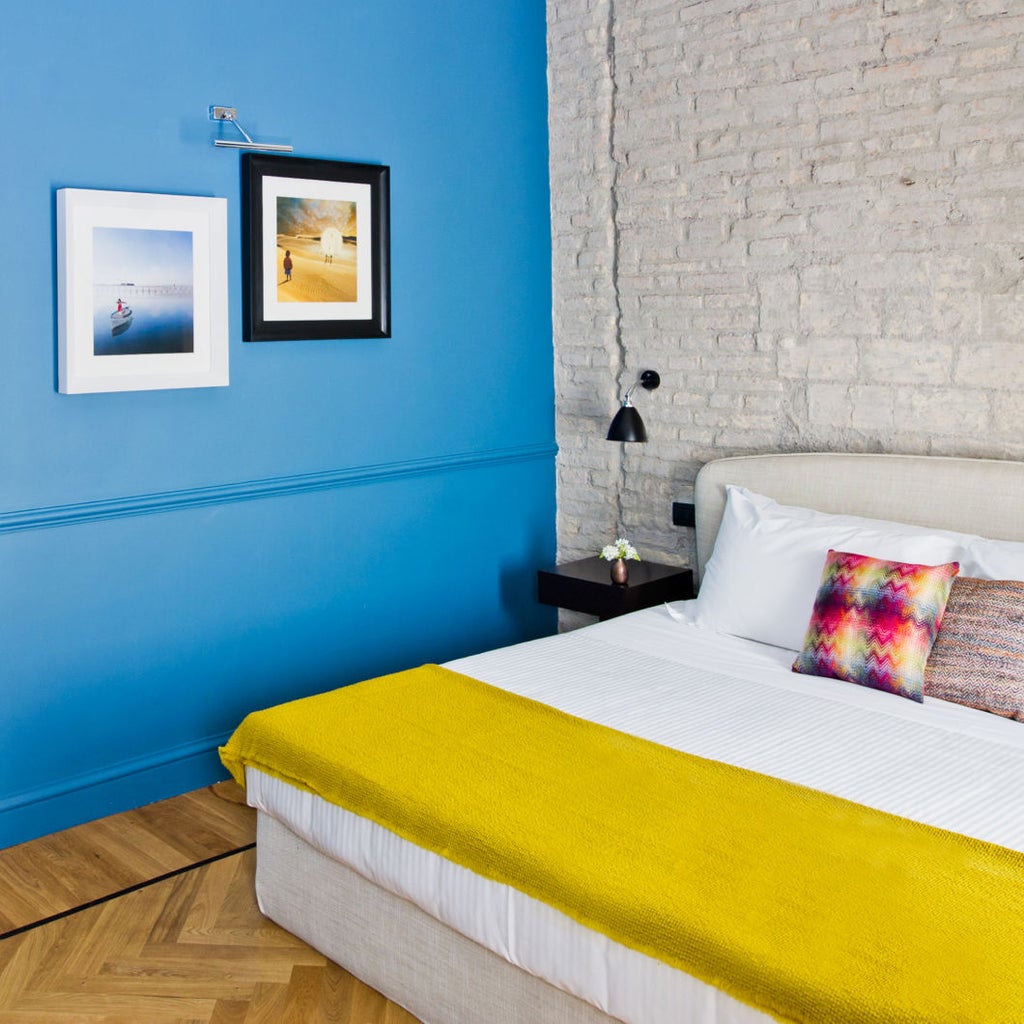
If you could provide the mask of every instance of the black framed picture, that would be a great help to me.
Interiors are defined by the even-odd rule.
[[[242,157],[244,274],[245,278],[244,337],[246,341],[390,337],[390,251],[389,170],[388,166],[248,153]]]

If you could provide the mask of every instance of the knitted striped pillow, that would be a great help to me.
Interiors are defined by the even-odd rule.
[[[1013,580],[985,580],[961,576],[953,582],[941,627],[925,669],[923,693],[1024,722],[1024,582]]]
[[[925,666],[934,641],[959,564],[955,562],[934,566],[889,561],[829,549],[803,648],[793,665],[793,671],[845,680],[921,702]]]

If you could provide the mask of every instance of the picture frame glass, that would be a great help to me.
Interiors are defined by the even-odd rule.
[[[276,231],[266,233],[263,240],[264,318],[269,321],[342,319],[369,321],[372,309],[370,185],[356,182],[325,182],[274,177],[263,178],[263,223],[276,226]]]

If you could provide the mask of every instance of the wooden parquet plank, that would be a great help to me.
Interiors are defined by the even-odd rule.
[[[244,1000],[234,1000],[222,999],[216,1001],[208,1024],[245,1024],[246,1016],[249,1009],[249,1002]]]
[[[76,891],[80,886],[72,871],[79,863],[68,858],[69,847],[61,835],[48,838],[44,846],[40,840],[28,847],[14,847],[0,853],[0,926],[5,931],[85,901],[78,899]]]
[[[287,998],[287,990],[285,986],[265,984],[256,986],[243,1024],[279,1024],[282,1016]]]
[[[198,814],[194,794],[186,794],[177,800],[162,801],[139,809],[135,812],[142,827],[152,835],[159,836],[169,842],[187,863],[201,860],[231,845],[232,840],[224,835],[221,820],[212,820],[208,813]]]
[[[21,1024],[26,1020],[44,1022],[48,1024],[70,1024],[80,1021],[90,1024],[184,1024],[194,1022],[205,1024],[212,1018],[213,1006],[209,1000],[181,998],[149,998],[143,1005],[137,998],[112,995],[84,995],[72,1001],[63,993],[40,993],[26,997],[16,1010],[0,1009],[0,1024]]]
[[[222,909],[228,893],[234,886],[241,884],[251,891],[254,887],[254,880],[246,870],[239,879],[238,866],[231,857],[211,864],[207,870],[201,873],[200,884],[179,935],[179,941],[202,943],[219,934]]]
[[[8,940],[10,953],[0,974],[0,1008],[11,1006],[32,982],[38,970],[38,965],[42,963],[59,936],[54,933],[46,933],[43,929],[36,932],[26,933],[22,941]]]
[[[165,840],[160,834],[142,828],[135,813],[130,811],[127,816],[116,815],[89,823],[83,834],[74,836],[75,843],[88,844],[97,860],[110,875],[120,881],[118,888],[125,888],[141,880],[158,876],[189,862],[173,844]]]

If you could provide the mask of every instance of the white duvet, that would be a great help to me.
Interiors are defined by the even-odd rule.
[[[922,704],[851,684],[791,673],[794,652],[711,632],[691,624],[692,602],[639,612],[584,629],[450,662],[452,669],[580,716],[686,751],[780,777],[909,818],[1024,851],[1024,724],[928,698]],[[529,897],[486,879],[398,838],[383,828],[252,769],[246,771],[249,802],[279,820],[306,841],[380,885],[408,899],[463,934],[522,967],[629,1024],[665,1024],[693,1019],[739,1024],[770,1019],[677,970],[617,944]]]

